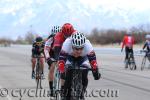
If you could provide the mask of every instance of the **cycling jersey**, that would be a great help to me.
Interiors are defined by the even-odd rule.
[[[147,40],[144,45],[143,48],[144,50],[147,46],[147,50],[150,51],[150,41]]]
[[[58,46],[62,47],[63,42],[67,39],[65,38],[63,33],[61,32],[59,32],[55,35],[54,40],[54,47]],[[75,32],[75,31],[74,30],[74,32]]]
[[[55,60],[58,60],[59,55],[61,48],[63,44],[66,39],[63,33],[62,32],[58,32],[55,36],[54,39],[54,43],[53,47],[55,52],[54,51],[54,56]],[[75,31],[74,30],[74,32],[75,32]]]
[[[122,49],[123,48],[125,47],[123,46],[127,47],[132,48],[134,43],[134,38],[131,36],[125,36],[123,39]]]
[[[52,37],[48,39],[45,44],[44,51],[46,59],[50,58],[50,55],[53,59],[53,52],[52,54],[53,50],[54,37]]]
[[[67,39],[66,40],[63,45],[60,53],[59,60],[59,65],[58,63],[60,71],[63,71],[64,69],[65,64],[69,64],[70,63],[68,59],[70,55],[71,56],[75,56],[73,54],[72,42],[72,38],[71,37]],[[83,51],[81,55],[82,58],[86,58],[85,57],[88,59],[84,61],[83,64],[88,66],[89,62],[88,64],[89,61],[93,69],[97,69],[97,65],[96,56],[93,48],[89,40],[86,40],[83,50]]]
[[[35,43],[37,42],[33,42],[32,47],[32,57],[35,57],[35,55],[40,55],[44,53],[44,43],[43,41],[41,46],[39,46]]]

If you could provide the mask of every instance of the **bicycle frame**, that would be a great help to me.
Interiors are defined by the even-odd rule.
[[[128,57],[126,64],[127,68],[129,65],[130,70],[133,70],[134,69],[135,71],[136,67],[136,66],[134,58],[133,53],[129,52]]]
[[[85,69],[80,69],[82,68],[75,65],[77,64],[72,65],[74,66],[69,66],[67,69],[67,71],[71,71],[72,75],[71,86],[71,90],[69,91],[71,96],[70,95],[70,99],[68,100],[80,100],[80,98],[83,94],[84,95],[83,87],[82,80],[82,76],[83,70],[91,71],[92,69],[91,68]]]
[[[40,62],[40,58],[44,58],[39,56],[41,55],[38,55],[34,58],[36,58],[36,73],[35,77],[36,75],[35,79],[37,84],[36,89],[36,96],[38,91],[39,88],[42,89],[42,78],[41,80],[42,68]]]
[[[145,54],[143,58],[141,66],[141,70],[144,70],[146,61],[146,58],[149,60],[148,56],[149,58],[148,54],[149,55],[148,53],[150,53],[146,50],[141,51],[139,52],[144,52]]]

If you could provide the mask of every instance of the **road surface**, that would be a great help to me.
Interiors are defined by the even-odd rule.
[[[99,66],[102,77],[100,80],[96,81],[93,78],[91,73],[89,73],[89,83],[86,96],[86,100],[149,100],[150,96],[150,70],[146,69],[143,71],[140,70],[140,67],[143,55],[139,54],[138,55],[138,50],[136,50],[136,55],[135,57],[138,68],[136,71],[125,70],[123,61],[124,59],[124,54],[120,53],[120,49],[102,48],[95,48],[95,49],[97,56]],[[0,47],[0,100],[49,100],[49,97],[47,92],[49,87],[48,84],[47,77],[46,77],[48,73],[48,67],[46,63],[45,66],[45,75],[46,79],[42,81],[44,82],[42,84],[44,88],[44,89],[40,91],[38,96],[37,97],[34,95],[36,86],[35,80],[31,79],[31,46],[12,46],[10,47]]]

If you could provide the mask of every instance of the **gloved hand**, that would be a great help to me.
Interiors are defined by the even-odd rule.
[[[63,61],[59,61],[58,64],[58,70],[61,72],[59,73],[64,73],[65,71],[65,63]]]
[[[92,70],[93,76],[95,80],[99,80],[101,76],[101,74],[100,74],[98,69],[94,69],[96,70]]]

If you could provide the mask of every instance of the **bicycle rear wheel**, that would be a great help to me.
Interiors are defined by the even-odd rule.
[[[142,61],[141,68],[141,70],[144,70],[145,65],[146,61],[146,57],[144,57]]]

